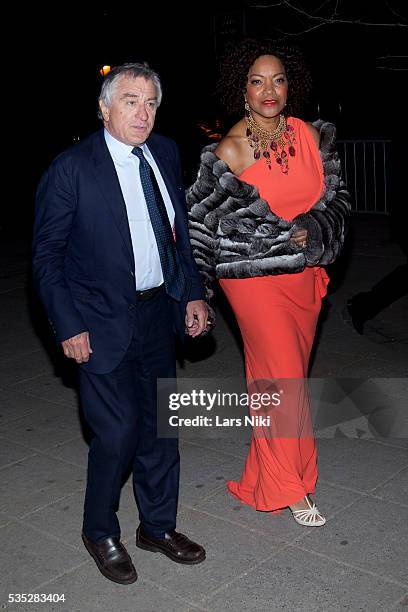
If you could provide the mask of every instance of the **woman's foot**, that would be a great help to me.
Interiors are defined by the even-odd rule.
[[[325,517],[321,514],[316,505],[310,500],[308,496],[306,496],[289,507],[291,511],[296,522],[302,526],[306,526],[315,527],[324,525],[326,521]]]

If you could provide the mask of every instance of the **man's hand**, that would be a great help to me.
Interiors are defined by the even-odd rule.
[[[290,241],[296,245],[296,246],[304,248],[307,246],[307,237],[308,233],[306,229],[300,229],[295,232],[291,235]]]
[[[90,354],[93,352],[90,345],[89,334],[88,332],[83,332],[62,342],[62,346],[65,356],[69,358],[74,359],[78,363],[85,363],[89,361]]]
[[[195,300],[187,303],[186,310],[186,315],[185,319],[186,327],[186,332],[190,337],[195,337],[201,334],[207,327],[208,311],[207,306],[205,301],[201,300]]]

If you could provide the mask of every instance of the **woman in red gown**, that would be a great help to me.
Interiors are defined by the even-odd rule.
[[[326,293],[328,277],[322,266],[333,261],[343,244],[345,220],[349,212],[348,195],[341,180],[339,161],[334,148],[334,127],[319,121],[316,127],[294,116],[297,102],[308,91],[309,79],[300,55],[294,50],[273,47],[270,41],[244,41],[224,63],[224,75],[219,92],[232,111],[239,98],[245,113],[218,145],[205,148],[197,182],[189,189],[190,229],[194,253],[211,295],[211,281],[216,276],[235,314],[243,339],[248,390],[262,391],[271,386],[281,392],[281,405],[268,412],[271,422],[268,427],[255,427],[249,452],[240,482],[227,482],[230,494],[258,510],[276,512],[289,507],[297,523],[308,526],[322,526],[326,520],[309,496],[314,493],[317,479],[317,453],[310,420],[308,398],[305,381],[322,299]]]

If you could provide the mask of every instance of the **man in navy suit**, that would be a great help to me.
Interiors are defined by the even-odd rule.
[[[193,259],[187,229],[186,206],[178,151],[174,142],[152,132],[161,94],[160,77],[146,64],[126,64],[111,71],[104,80],[99,100],[100,114],[105,128],[58,156],[43,177],[38,188],[33,246],[34,281],[47,311],[50,323],[65,355],[80,364],[80,392],[85,418],[95,434],[89,448],[87,488],[84,507],[83,542],[104,576],[118,583],[129,584],[138,578],[130,557],[120,540],[120,528],[116,513],[125,473],[132,466],[134,491],[139,510],[140,523],[136,533],[136,545],[143,549],[163,553],[178,563],[195,564],[205,560],[205,549],[175,530],[179,481],[179,457],[177,440],[157,437],[157,378],[175,378],[174,332],[198,337],[207,327],[207,312],[201,280]]]

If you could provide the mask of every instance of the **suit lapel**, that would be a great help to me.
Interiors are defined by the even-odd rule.
[[[129,226],[126,207],[113,161],[107,147],[103,133],[103,129],[96,134],[93,154],[95,166],[95,173],[96,179],[102,194],[108,205],[113,217],[115,223],[122,237],[133,263],[134,263],[134,256]]]

